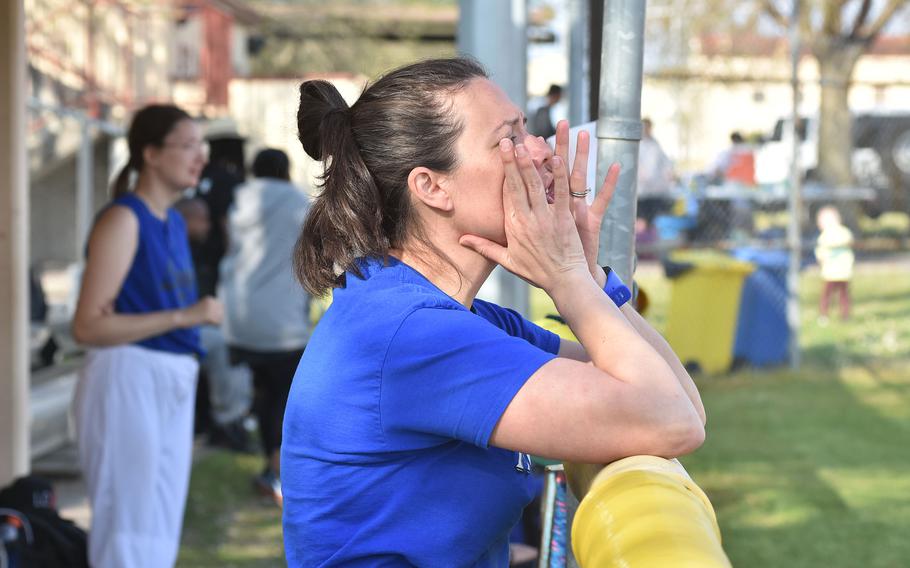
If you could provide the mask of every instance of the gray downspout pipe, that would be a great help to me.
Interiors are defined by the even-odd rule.
[[[588,23],[589,19],[588,0],[570,0],[569,6],[570,12],[569,89],[569,124],[576,125],[590,121],[589,99],[590,95],[590,71],[589,59],[590,40],[588,32]]]
[[[604,0],[603,45],[601,60],[599,114],[597,124],[598,152],[597,171],[598,184],[602,182],[611,164],[617,161],[622,167],[615,193],[601,229],[599,263],[611,266],[626,283],[631,284],[634,267],[636,201],[637,187],[638,153],[642,131],[641,118],[641,103],[645,14],[646,2],[639,0]]]
[[[790,138],[793,142],[790,169],[790,184],[788,196],[788,208],[789,218],[787,232],[789,259],[787,277],[787,302],[786,307],[787,321],[790,332],[789,357],[791,368],[796,369],[800,367],[799,329],[800,325],[799,300],[799,275],[802,257],[801,228],[802,211],[801,186],[801,173],[799,161],[800,148],[797,130],[799,119],[799,107],[800,93],[799,68],[801,49],[801,42],[799,24],[801,5],[800,0],[794,0],[790,17],[789,34],[791,61],[791,78],[792,100]]]
[[[521,109],[526,108],[527,88],[527,0],[459,0],[458,47],[459,52],[471,55],[481,62],[489,72],[492,80],[500,86],[514,103]],[[481,289],[478,296],[490,300],[529,316],[529,284],[500,267],[496,267],[493,273]]]

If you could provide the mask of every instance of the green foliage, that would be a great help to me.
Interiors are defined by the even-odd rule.
[[[875,236],[899,238],[910,236],[910,217],[906,213],[898,212],[885,212],[875,219],[863,216],[858,219],[858,223],[862,236],[869,237]]]
[[[455,30],[457,26],[456,0],[368,0],[327,3],[307,0],[287,3],[259,2],[259,8],[266,18],[250,32],[264,42],[262,47],[252,58],[252,75],[263,77],[299,77],[305,74],[335,72],[358,74],[371,78],[398,66],[420,59],[456,55]]]

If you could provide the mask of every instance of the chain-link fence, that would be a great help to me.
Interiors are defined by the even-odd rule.
[[[786,363],[792,354],[789,339],[803,326],[827,322],[822,304],[800,311],[787,302],[799,282],[823,281],[822,296],[830,283],[851,278],[848,258],[855,258],[855,272],[871,259],[899,258],[910,246],[910,96],[910,40],[880,28],[864,49],[840,60],[848,69],[831,69],[832,59],[818,50],[825,29],[814,29],[812,7],[792,17],[800,47],[796,58],[791,57],[787,13],[768,10],[767,3],[743,3],[738,10],[728,10],[728,3],[686,0],[654,0],[648,6],[642,114],[650,123],[641,147],[636,245],[644,289],[669,286],[669,301],[660,317],[667,337],[685,362],[716,373],[743,363],[760,367]],[[820,224],[831,209],[839,213],[845,232],[836,240]],[[842,260],[838,270],[824,264],[834,256]],[[702,307],[694,313],[685,308],[693,303]],[[790,199],[794,181],[799,193]],[[861,27],[843,33],[865,33]]]

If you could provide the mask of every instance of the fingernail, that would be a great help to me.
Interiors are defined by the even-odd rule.
[[[522,144],[518,144],[516,147],[516,154],[519,156],[526,156],[528,153],[526,147]]]
[[[551,159],[554,167],[559,167],[562,163],[561,158],[558,156],[554,155]]]
[[[503,138],[499,143],[499,146],[501,150],[505,151],[509,150],[511,145],[511,141],[507,138]]]

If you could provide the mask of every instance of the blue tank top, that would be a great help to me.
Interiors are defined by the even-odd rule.
[[[114,200],[112,204],[128,207],[137,216],[139,227],[138,246],[128,273],[115,302],[115,312],[125,314],[138,314],[183,308],[193,305],[197,300],[195,275],[184,222],[180,215],[173,209],[168,209],[166,222],[155,217],[142,200],[132,193]],[[205,354],[201,347],[198,327],[175,330],[134,343],[153,350],[182,354]]]

